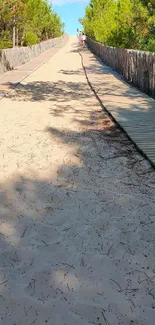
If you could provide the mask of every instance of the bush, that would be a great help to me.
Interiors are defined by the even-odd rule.
[[[154,52],[155,52],[155,39],[150,39],[147,46],[147,51]]]
[[[27,32],[25,35],[23,45],[26,46],[31,46],[36,44],[40,42],[39,38],[38,37],[35,33],[31,32]]]
[[[0,49],[4,49],[11,48],[12,46],[12,44],[10,36],[10,32],[6,31],[2,31],[0,34]]]
[[[0,43],[0,49],[3,49],[12,48],[12,42],[8,40],[2,40],[1,38]]]
[[[141,47],[139,48],[143,51],[155,52],[155,38],[144,37],[141,42]]]

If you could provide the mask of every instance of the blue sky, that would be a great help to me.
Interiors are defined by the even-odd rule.
[[[71,35],[77,34],[76,33],[77,28],[80,28],[80,25],[78,21],[79,18],[84,16],[85,10],[86,5],[89,3],[89,0],[52,0],[53,8],[61,17],[62,20],[65,24],[65,32]]]

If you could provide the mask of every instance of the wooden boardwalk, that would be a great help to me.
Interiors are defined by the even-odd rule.
[[[64,35],[66,36],[57,44],[50,49],[42,53],[30,61],[20,66],[13,70],[8,71],[1,75],[0,76],[0,100],[9,93],[22,81],[33,72],[43,65],[45,63],[53,56],[64,46],[68,39],[68,35]]]
[[[90,52],[86,50],[82,53],[87,74],[89,80],[94,90],[106,109],[120,126],[127,134],[132,140],[138,148],[147,158],[151,163],[151,164],[155,166],[155,100],[126,83],[119,74],[112,70],[110,67],[106,66]]]

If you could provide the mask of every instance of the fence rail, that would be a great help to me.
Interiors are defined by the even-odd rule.
[[[155,53],[126,49],[122,49],[113,47],[105,46],[102,44],[94,41],[88,38],[87,42],[89,46],[93,53],[100,57],[103,62],[113,68],[118,72],[123,75],[124,79],[128,82],[137,87],[142,91],[155,98]]]
[[[7,49],[0,49],[0,75],[7,71],[12,70],[21,65],[26,63],[39,55],[43,52],[55,46],[58,42],[62,40],[64,36],[61,37],[55,38],[54,38],[40,43],[32,46],[22,47],[18,47]]]

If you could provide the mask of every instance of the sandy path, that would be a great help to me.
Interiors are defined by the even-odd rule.
[[[81,65],[80,57],[76,50],[75,39],[71,38],[68,44],[48,62],[27,78],[16,90],[0,102],[1,115],[0,124],[0,152],[2,156],[0,162],[0,178],[1,182],[0,203],[0,324],[15,325],[86,325],[90,324],[107,325],[149,325],[155,325],[155,247],[155,174],[148,164],[135,150],[131,144],[102,111],[87,84]]]

